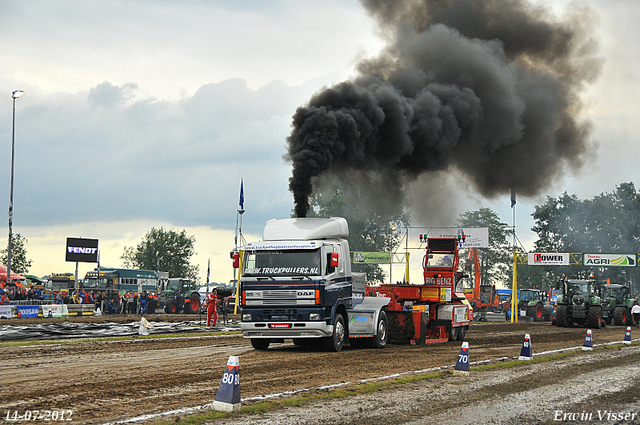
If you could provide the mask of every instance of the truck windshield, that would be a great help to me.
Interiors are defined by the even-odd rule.
[[[107,278],[85,277],[85,279],[83,285],[84,288],[106,288],[107,286]]]
[[[585,281],[570,281],[568,285],[568,292],[573,295],[577,295],[588,296],[589,294],[589,286],[587,282]]]
[[[605,292],[606,290],[606,295],[604,295],[608,298],[612,298],[621,299],[622,297],[622,291],[620,288],[616,288],[606,287]]]
[[[268,250],[250,251],[245,254],[244,267],[243,272],[244,276],[301,276],[320,275],[320,251],[319,250]]]
[[[72,288],[74,287],[74,283],[69,280],[62,280],[64,281],[56,280],[50,280],[50,288],[55,291],[58,291],[62,289],[67,289]]]
[[[432,267],[453,267],[453,254],[431,253],[428,258],[427,266]]]

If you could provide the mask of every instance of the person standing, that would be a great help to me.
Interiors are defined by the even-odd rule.
[[[640,305],[636,304],[632,307],[632,313],[634,322],[635,322],[636,327],[639,326],[640,326]]]
[[[177,314],[182,312],[184,300],[179,290],[175,290],[177,291],[174,291],[174,295],[176,314]]]
[[[96,310],[99,309],[100,309],[101,312],[104,312],[103,298],[103,294],[102,292],[98,292],[98,294],[95,299],[95,306]]]
[[[122,311],[123,315],[126,315],[129,311],[128,312],[129,307],[128,302],[129,304],[129,294],[123,291],[122,296]]]
[[[133,292],[129,300],[130,300],[130,313],[135,314],[137,313],[138,297],[136,292]]]
[[[140,314],[145,316],[147,304],[147,293],[144,289],[139,298],[140,308]]]
[[[217,291],[215,288],[212,293],[207,294],[208,301],[207,314],[207,326],[211,326],[215,326],[217,322],[217,306],[218,302]],[[213,322],[211,321],[213,316]]]

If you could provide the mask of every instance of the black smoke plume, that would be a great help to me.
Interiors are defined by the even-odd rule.
[[[581,166],[589,146],[590,124],[578,116],[582,107],[580,96],[586,84],[595,81],[601,66],[592,29],[593,17],[589,10],[575,5],[560,20],[541,7],[524,0],[395,0],[363,0],[366,9],[378,22],[389,44],[379,56],[359,63],[357,77],[321,91],[295,113],[286,158],[294,164],[289,187],[293,193],[297,217],[306,217],[314,185],[332,177],[346,180],[349,175],[375,176],[375,189],[393,198],[413,179],[428,179],[430,173],[454,168],[465,174],[483,196],[490,197],[516,190],[520,196],[536,195],[566,169]]]

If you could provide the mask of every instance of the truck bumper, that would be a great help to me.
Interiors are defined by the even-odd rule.
[[[241,330],[244,338],[309,338],[328,337],[333,335],[333,325],[329,325],[324,322],[285,322],[281,323],[267,322],[243,322],[241,325]]]

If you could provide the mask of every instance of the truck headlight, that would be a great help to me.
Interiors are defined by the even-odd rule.
[[[309,319],[312,321],[315,321],[320,320],[320,313],[310,313]]]
[[[242,314],[242,321],[244,322],[251,321],[252,317],[253,316],[249,313],[250,314]]]

